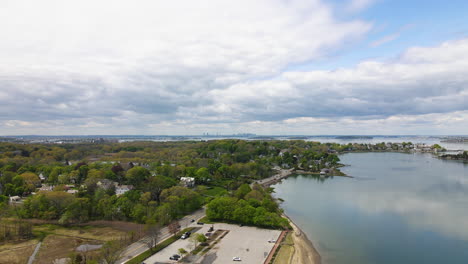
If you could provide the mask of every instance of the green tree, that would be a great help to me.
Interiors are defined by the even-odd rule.
[[[137,166],[128,170],[125,176],[128,182],[133,185],[137,186],[141,186],[144,182],[150,175],[150,172],[146,169],[142,167]]]
[[[243,184],[236,190],[235,195],[238,199],[244,199],[245,195],[246,195],[252,191],[251,187],[247,184]]]
[[[210,181],[211,180],[211,176],[207,168],[202,167],[197,170],[195,174],[195,179],[197,184],[202,184]]]

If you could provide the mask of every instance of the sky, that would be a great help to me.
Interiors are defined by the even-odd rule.
[[[468,21],[466,17],[468,1],[402,0],[199,0],[195,1],[129,0],[72,1],[66,0],[0,0],[0,135],[179,135],[255,133],[261,135],[348,135],[464,135],[468,134]]]

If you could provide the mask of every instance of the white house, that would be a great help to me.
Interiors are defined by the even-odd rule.
[[[181,184],[186,187],[194,187],[195,185],[195,179],[192,177],[181,177],[180,180]]]
[[[10,196],[10,201],[11,203],[15,202],[19,202],[21,199],[21,197],[17,196]]]
[[[134,187],[131,185],[119,185],[121,186],[116,186],[115,192],[117,196],[121,195],[133,189]]]
[[[39,177],[41,181],[42,182],[46,180],[46,179],[43,174],[42,172],[41,174],[40,172]]]

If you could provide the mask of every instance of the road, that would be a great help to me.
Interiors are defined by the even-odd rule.
[[[270,177],[264,179],[258,180],[250,184],[250,187],[254,187],[252,186],[256,183],[260,185],[267,185],[281,180],[282,179],[287,177],[291,174],[294,169],[278,169],[278,173]]]
[[[143,238],[127,247],[127,248],[123,254],[123,257],[116,263],[120,264],[124,263],[138,255],[148,250],[149,249],[147,245],[144,241],[149,238]],[[196,221],[201,218],[205,217],[205,208],[202,208],[189,215],[186,216],[179,220],[180,225],[182,230],[183,229],[190,226],[192,218]],[[161,228],[161,234],[159,238],[160,242],[168,238],[172,235],[167,227]]]
[[[32,255],[30,256],[28,260],[28,264],[32,264],[33,263],[38,252],[40,247],[41,247],[42,242],[39,242],[36,246],[34,250]]]

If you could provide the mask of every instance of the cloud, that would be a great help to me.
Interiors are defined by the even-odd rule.
[[[392,41],[400,37],[401,34],[399,33],[395,33],[393,34],[387,35],[377,40],[372,42],[370,45],[372,47],[377,47]]]
[[[348,5],[347,8],[348,12],[352,12],[352,13],[361,11],[365,9],[375,2],[375,0],[351,0]]]
[[[451,112],[468,110],[468,70],[468,40],[448,41],[436,47],[422,48],[411,48],[398,59],[386,62],[370,61],[363,61],[355,67],[330,71],[285,72],[278,79],[244,83],[233,85],[226,89],[210,91],[210,95],[214,98],[224,98],[218,104],[222,103],[224,108],[235,114],[241,119],[274,121],[297,117],[314,117],[337,118],[348,117],[363,119],[380,119],[403,115],[410,116],[433,114],[446,114]],[[216,111],[216,105],[201,109],[207,112]]]
[[[406,31],[414,27],[416,25],[412,24],[406,24],[397,30],[397,32],[387,35],[384,36],[370,43],[370,47],[374,47],[372,48],[378,47],[385,44],[393,41],[397,39]]]
[[[46,0],[42,2],[21,0],[0,2],[0,99],[2,114],[0,120],[51,121],[63,121],[75,125],[74,121],[89,119],[123,119],[130,112],[134,113],[134,118],[143,121],[161,122],[173,119],[184,111],[211,105],[220,110],[219,105],[213,106],[218,99],[205,96],[213,90],[223,89],[241,83],[277,75],[288,65],[320,58],[342,45],[344,40],[359,38],[371,28],[370,24],[360,21],[339,21],[333,17],[331,8],[319,1],[292,0],[250,1],[140,1],[136,4],[132,1],[60,1]]]
[[[0,134],[107,134],[139,133],[156,134],[163,132],[181,134],[215,131],[226,133],[248,129],[252,132],[288,133],[317,127],[319,123],[328,127],[337,122],[350,125],[343,130],[356,131],[372,123],[412,117],[414,125],[403,129],[418,127],[422,131],[434,127],[441,115],[452,116],[467,110],[467,68],[468,40],[449,41],[434,47],[413,47],[391,61],[363,61],[354,67],[325,71],[294,72],[286,70],[291,65],[323,59],[351,41],[362,38],[372,27],[371,23],[358,20],[339,20],[333,16],[334,9],[320,1],[293,0],[253,1],[141,1],[137,4],[128,0],[114,1],[33,1],[20,0],[0,2],[0,114]],[[450,123],[450,127],[466,132],[466,126]],[[466,120],[465,114],[460,114],[460,120]]]

